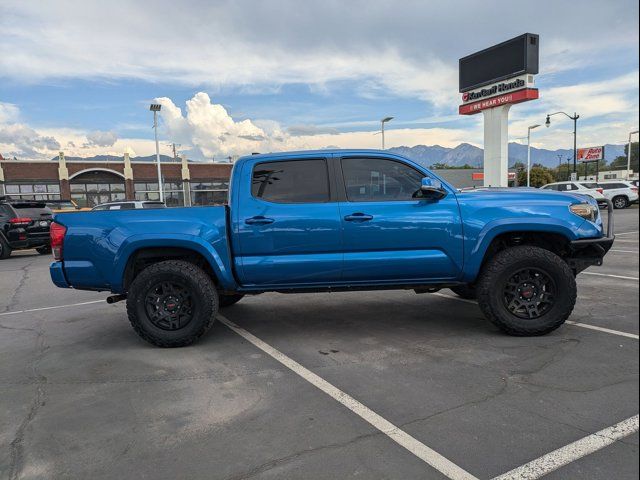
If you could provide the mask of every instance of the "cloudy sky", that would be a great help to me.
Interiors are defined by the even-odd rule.
[[[579,144],[621,143],[638,124],[638,1],[632,0],[506,2],[502,1],[315,1],[293,0],[263,1],[125,1],[1,0],[0,11],[0,152],[6,157],[49,158],[62,148],[67,155],[122,154],[126,149],[140,156],[154,152],[150,102],[156,98],[163,106],[160,131],[162,153],[170,153],[169,142],[181,143],[180,150],[195,160],[247,153],[334,146],[378,148],[379,119],[390,114],[396,118],[388,125],[387,146],[427,144],[453,146],[465,141],[482,147],[482,115],[458,117],[457,60],[462,56],[525,32],[540,34],[541,66],[536,81],[542,99],[512,107],[510,117],[510,135],[514,141],[525,135],[527,125],[543,122],[546,113],[559,110],[579,112]],[[533,145],[552,149],[572,146],[571,122],[558,117],[551,128],[536,130]]]

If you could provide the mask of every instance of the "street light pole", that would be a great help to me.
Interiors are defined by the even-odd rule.
[[[530,161],[530,148],[531,130],[532,130],[539,127],[541,125],[537,124],[535,125],[529,126],[527,132],[527,187],[530,187],[530,172],[531,168]]]
[[[386,123],[392,120],[395,117],[386,117],[381,120],[381,126],[382,146],[382,150],[386,149],[385,148],[385,138],[384,127],[385,123]]]
[[[547,114],[545,125],[549,127],[551,123],[550,117],[554,115],[561,114],[565,115],[574,122],[574,128],[573,132],[574,140],[573,151],[574,149],[573,156],[573,172],[577,174],[577,121],[580,117],[575,111],[573,116],[561,111],[557,112],[551,114]]]
[[[149,109],[153,112],[154,118],[154,123],[153,125],[155,137],[156,153],[156,158],[157,172],[159,191],[159,198],[160,202],[164,202],[164,196],[162,180],[161,172],[161,168],[158,136],[157,129],[158,125],[157,118],[158,113],[161,109],[161,104],[151,104]]]
[[[629,133],[628,145],[627,160],[627,173],[626,178],[628,182],[630,179],[630,175],[631,153],[631,136],[635,134],[638,134],[639,132],[640,131],[636,130]]]

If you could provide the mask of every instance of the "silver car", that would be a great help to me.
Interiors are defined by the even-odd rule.
[[[587,195],[595,199],[601,206],[606,205],[606,198],[602,189],[597,184],[588,182],[568,181],[556,182],[545,185],[539,188],[558,191],[575,193]]]

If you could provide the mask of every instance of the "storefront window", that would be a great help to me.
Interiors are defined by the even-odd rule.
[[[5,191],[8,196],[15,199],[30,200],[55,200],[60,199],[60,189],[59,184],[33,183],[15,183],[13,184],[5,184]]]
[[[168,179],[163,183],[164,193],[164,201],[167,207],[180,207],[185,206],[183,188],[182,182],[178,180]],[[159,201],[160,198],[158,184],[157,182],[135,182],[134,184],[135,196],[136,200],[145,201]]]
[[[80,207],[93,207],[100,204],[109,202],[125,200],[125,190],[124,179],[118,175],[109,172],[101,171],[93,171],[91,172],[86,172],[72,179],[70,183],[71,197]]]
[[[191,204],[194,206],[215,205],[227,203],[228,187],[228,179],[209,179],[207,180],[193,180],[190,185],[191,195]]]

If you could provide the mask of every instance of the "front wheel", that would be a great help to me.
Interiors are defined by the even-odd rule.
[[[517,336],[534,336],[547,334],[562,325],[572,312],[576,301],[577,289],[573,273],[565,261],[550,251],[535,246],[518,246],[499,252],[485,265],[477,285],[479,306],[487,318],[507,334]]]
[[[218,294],[212,279],[200,268],[191,262],[176,260],[158,262],[146,268],[133,281],[127,295],[127,311],[130,322],[137,334],[149,343],[161,347],[180,347],[189,345],[197,340],[211,328],[218,310]]]
[[[618,197],[614,197],[612,201],[614,208],[618,209],[622,209],[627,208],[629,204],[628,199],[624,196],[616,196]]]

